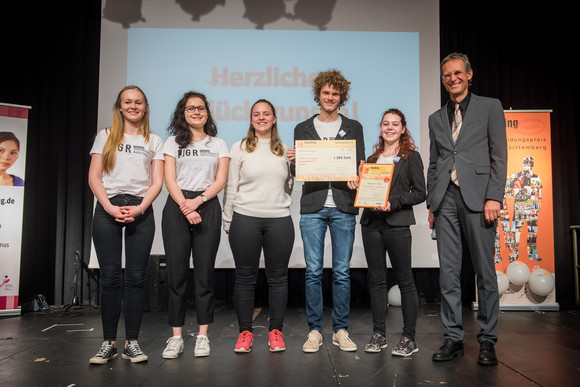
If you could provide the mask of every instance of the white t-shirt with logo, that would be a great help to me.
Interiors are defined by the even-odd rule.
[[[340,129],[342,121],[340,115],[339,118],[332,122],[324,122],[319,120],[316,116],[313,121],[317,133],[322,140],[333,140],[336,138],[337,134]],[[336,207],[333,198],[332,191],[330,188],[330,182],[329,187],[324,207]]]
[[[191,191],[203,191],[209,187],[215,181],[218,165],[219,158],[226,157],[230,158],[228,147],[224,140],[216,137],[207,136],[201,141],[192,141],[186,148],[180,149],[175,140],[175,136],[171,136],[166,141],[164,147],[164,153],[176,159],[176,182],[180,189]]]
[[[125,134],[123,142],[118,146],[115,165],[109,173],[103,172],[102,181],[109,198],[121,194],[126,194],[139,197],[143,197],[151,185],[151,166],[153,160],[164,160],[163,151],[163,142],[159,136],[151,133],[149,142],[147,144],[143,135],[131,135]],[[107,140],[109,133],[109,129],[103,129],[98,132],[89,154],[102,154],[104,146]]]

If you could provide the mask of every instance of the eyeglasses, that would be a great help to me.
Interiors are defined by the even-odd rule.
[[[452,76],[458,77],[463,74],[467,74],[466,73],[465,71],[455,71],[457,72],[443,74],[441,77],[443,80],[447,80],[451,79]]]
[[[200,113],[205,113],[206,111],[206,107],[204,106],[187,106],[186,105],[185,110],[187,113],[193,113],[197,110]]]

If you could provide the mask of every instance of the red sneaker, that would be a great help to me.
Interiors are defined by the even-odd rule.
[[[236,343],[234,351],[237,352],[250,352],[253,344],[253,334],[249,331],[244,331],[239,334],[239,335],[237,343]]]
[[[279,330],[275,329],[271,331],[270,331],[268,335],[269,339],[269,344],[271,353],[272,352],[276,352],[285,351],[285,345],[283,339],[283,335]]]

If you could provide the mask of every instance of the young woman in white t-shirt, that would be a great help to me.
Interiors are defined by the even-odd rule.
[[[224,228],[229,235],[229,240],[236,267],[235,276],[235,304],[240,331],[234,352],[250,352],[253,343],[252,322],[255,287],[258,275],[261,252],[263,251],[265,260],[265,271],[269,288],[269,342],[270,352],[285,351],[282,331],[288,296],[288,265],[294,241],[294,226],[290,215],[291,195],[293,180],[287,155],[288,147],[280,141],[278,133],[274,106],[268,101],[262,99],[253,104],[251,111],[251,124],[246,137],[232,146],[231,151],[232,158],[229,169],[227,186],[224,195]]]
[[[162,355],[165,358],[175,358],[183,352],[184,344],[182,333],[182,328],[185,323],[187,278],[189,271],[190,256],[193,256],[196,315],[199,328],[194,353],[197,357],[209,355],[208,325],[213,322],[214,304],[213,292],[214,280],[214,266],[221,235],[221,208],[217,195],[225,187],[229,161],[229,152],[226,143],[217,136],[217,128],[211,114],[207,100],[203,94],[195,92],[186,92],[176,106],[169,129],[170,136],[165,143],[165,182],[169,195],[163,211],[162,230],[167,262],[169,289],[168,322],[172,329],[173,335],[167,341],[167,345]]]
[[[90,153],[89,184],[97,200],[92,226],[92,235],[100,269],[101,307],[104,341],[98,353],[90,360],[90,364],[104,364],[117,357],[116,337],[121,308],[121,294],[124,295],[124,311],[126,339],[122,357],[133,362],[142,362],[148,359],[139,346],[137,341],[145,303],[145,275],[155,230],[154,214],[151,205],[160,192],[163,182],[163,143],[160,137],[152,133],[149,126],[149,108],[145,94],[137,86],[127,86],[121,90],[114,105],[112,126],[98,132]],[[123,228],[125,228],[125,272],[123,284],[122,262]]]

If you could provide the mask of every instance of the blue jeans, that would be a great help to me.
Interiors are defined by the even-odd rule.
[[[334,332],[348,328],[348,317],[350,310],[350,270],[349,265],[353,248],[355,225],[356,227],[355,215],[341,212],[338,208],[325,207],[317,212],[302,214],[300,221],[300,229],[303,242],[306,267],[305,276],[305,290],[307,321],[311,330],[322,331],[323,308],[322,279],[324,260],[324,244],[327,227],[330,231],[332,248],[332,267],[333,271],[332,294],[333,310],[332,314],[333,328]]]

